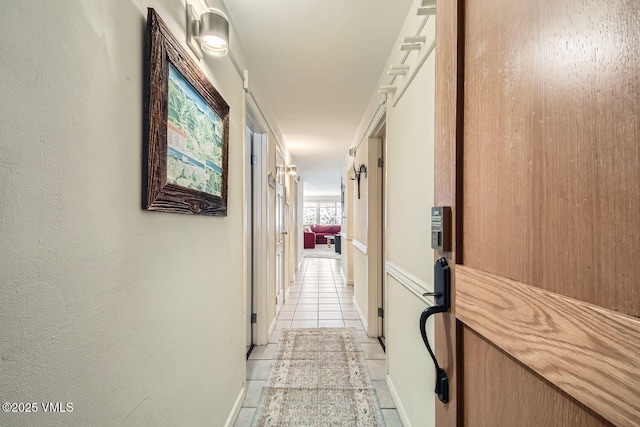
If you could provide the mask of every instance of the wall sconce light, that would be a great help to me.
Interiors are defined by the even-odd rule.
[[[406,75],[410,67],[408,64],[404,64],[400,65],[392,65],[387,73],[390,76],[402,75]]]
[[[203,59],[203,53],[208,55],[220,57],[224,56],[228,53],[229,45],[229,24],[227,16],[220,10],[213,8],[204,9],[199,15],[196,11],[193,6],[187,3],[187,43],[194,52],[198,58]]]
[[[421,16],[430,15],[435,15],[436,13],[436,0],[423,0],[422,3],[422,7],[418,8],[417,15]]]
[[[367,169],[366,165],[362,164],[361,164],[359,168],[357,170],[354,162],[353,166],[353,170],[354,176],[349,179],[354,180],[358,181],[357,182],[358,195],[358,199],[360,199],[360,189],[361,175],[364,174],[365,179],[367,176]]]
[[[291,175],[296,175],[297,173],[297,169],[296,165],[292,165],[288,166],[288,174]]]

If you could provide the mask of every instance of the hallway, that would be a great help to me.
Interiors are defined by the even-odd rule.
[[[340,272],[340,260],[323,258],[309,258],[305,257],[288,297],[278,317],[268,345],[254,347],[247,363],[247,392],[243,406],[235,426],[240,427],[250,426],[260,400],[262,389],[269,377],[273,364],[273,360],[283,328],[294,328],[351,327],[356,329],[357,336],[376,390],[377,396],[387,427],[398,427],[402,426],[386,384],[385,354],[377,339],[368,337],[353,303],[353,287],[345,284]]]

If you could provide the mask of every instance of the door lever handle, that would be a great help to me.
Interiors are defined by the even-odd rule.
[[[426,292],[428,293],[423,293],[423,297],[427,297],[432,296],[438,297],[443,296],[443,294],[439,292]]]
[[[436,381],[435,392],[443,403],[447,403],[449,391],[448,378],[445,370],[440,367],[429,343],[426,331],[426,322],[431,315],[438,313],[444,313],[448,311],[450,307],[450,271],[445,258],[442,257],[436,261],[434,268],[434,292],[428,292],[423,294],[424,297],[431,296],[435,296],[435,305],[427,308],[422,313],[420,317],[419,324],[421,336],[430,356],[432,359],[436,369]]]

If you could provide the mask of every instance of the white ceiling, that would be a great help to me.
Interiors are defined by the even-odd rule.
[[[248,58],[249,84],[260,87],[259,103],[265,102],[273,113],[298,172],[305,182],[305,196],[338,195],[340,191],[340,170],[371,96],[375,93],[377,83],[411,5],[412,0],[224,0],[230,20],[235,27]]]

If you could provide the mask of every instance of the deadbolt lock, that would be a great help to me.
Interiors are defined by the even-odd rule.
[[[451,207],[440,207],[432,207],[431,212],[431,245],[432,249],[444,252],[451,252]]]

